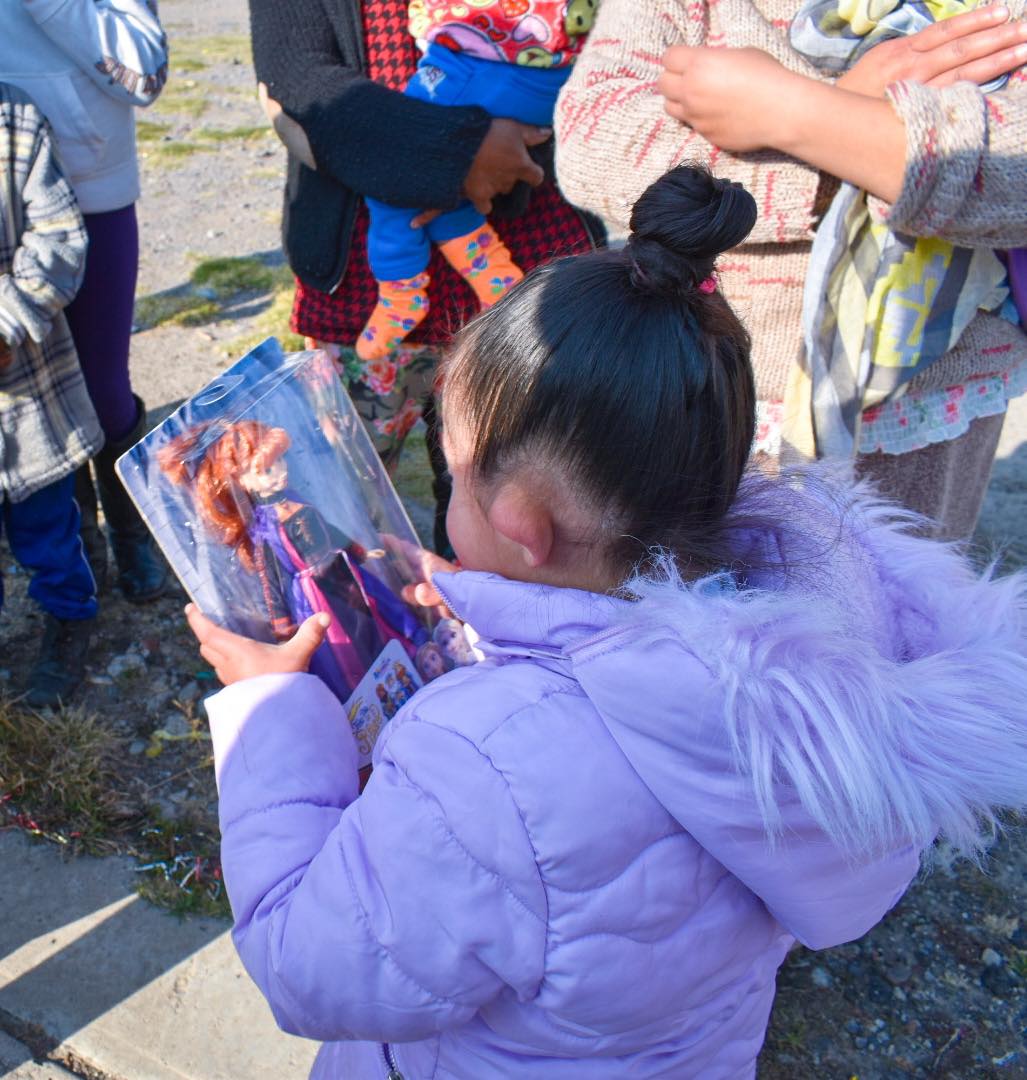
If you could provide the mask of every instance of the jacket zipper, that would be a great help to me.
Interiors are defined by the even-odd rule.
[[[381,1047],[385,1065],[388,1071],[386,1076],[386,1080],[405,1080],[402,1074],[399,1070],[390,1046],[388,1043],[382,1043]]]

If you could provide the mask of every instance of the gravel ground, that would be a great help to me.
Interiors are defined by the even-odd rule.
[[[285,334],[289,290],[279,248],[278,229],[283,152],[266,131],[253,91],[244,0],[163,0],[161,8],[172,44],[171,78],[166,94],[141,124],[144,194],[140,206],[142,253],[132,375],[156,422],[265,332]],[[876,931],[858,943],[814,954],[799,948],[785,965],[760,1073],[764,1080],[815,1078],[1027,1078],[1027,843],[1015,832],[998,846],[985,869],[940,866],[916,885]],[[115,735],[129,824],[111,843],[140,851],[146,829],[178,830],[180,852],[216,853],[216,798],[203,726],[202,697],[216,689],[212,674],[195,652],[180,615],[180,592],[144,608],[131,607],[113,592],[104,597],[87,683],[75,703],[102,717]],[[978,539],[986,546],[1001,546],[1010,565],[1027,563],[1027,404],[1021,401],[1008,420]],[[7,576],[7,598],[0,624],[0,686],[15,694],[37,643],[42,621],[25,597],[25,581],[3,547],[0,560]],[[400,485],[416,520],[424,518],[424,476],[412,465]],[[226,269],[210,260],[247,259]]]

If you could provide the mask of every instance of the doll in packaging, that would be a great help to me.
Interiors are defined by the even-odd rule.
[[[209,533],[235,552],[244,571],[258,576],[269,625],[276,639],[285,641],[310,614],[326,612],[331,620],[324,643],[310,666],[342,700],[349,696],[389,640],[398,640],[412,658],[429,634],[397,596],[373,573],[372,563],[385,552],[367,550],[326,521],[317,509],[288,488],[286,454],[291,440],[285,429],[246,419],[215,430],[216,437],[209,441],[210,428],[201,425],[172,440],[157,455],[161,468],[176,483],[189,483],[199,516]]]

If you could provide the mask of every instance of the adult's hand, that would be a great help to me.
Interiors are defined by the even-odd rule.
[[[935,87],[944,87],[959,81],[969,81],[984,84],[1027,63],[1027,21],[1010,22],[1008,9],[1001,5],[989,5],[933,24],[915,34],[882,42],[872,48],[848,71],[839,78],[836,84],[840,88],[874,97],[882,97],[888,85],[898,81],[908,80]]]
[[[868,96],[787,70],[766,52],[756,49],[673,46],[663,55],[664,70],[658,81],[667,113],[687,125],[722,150],[740,152],[771,148],[862,188],[891,203],[901,190],[906,148],[904,126],[885,98]]]
[[[530,157],[529,148],[546,142],[551,136],[551,129],[533,126],[506,119],[494,119],[472,163],[464,183],[464,193],[480,213],[487,214],[491,211],[493,199],[498,195],[510,192],[519,181],[524,181],[536,188],[544,181],[544,170]]]
[[[755,48],[725,48],[673,46],[666,50],[663,59],[664,70],[657,83],[667,113],[699,133],[715,146],[725,150],[743,152],[775,145],[777,128],[783,121],[781,114],[795,94],[785,92],[801,77],[790,72],[766,52]]]

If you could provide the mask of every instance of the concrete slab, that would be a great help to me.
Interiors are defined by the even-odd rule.
[[[0,1025],[24,1043],[38,1059],[49,1057],[90,1078],[122,1080],[302,1080],[309,1072],[317,1046],[281,1033],[235,955],[225,921],[199,918],[177,919],[136,898],[132,860],[119,858],[65,860],[55,848],[11,833],[0,835],[0,863],[4,868],[0,897]],[[28,1072],[24,1080],[61,1075]]]
[[[32,1053],[26,1046],[0,1030],[0,1080],[76,1080],[75,1075],[54,1062],[37,1063],[33,1058]]]

